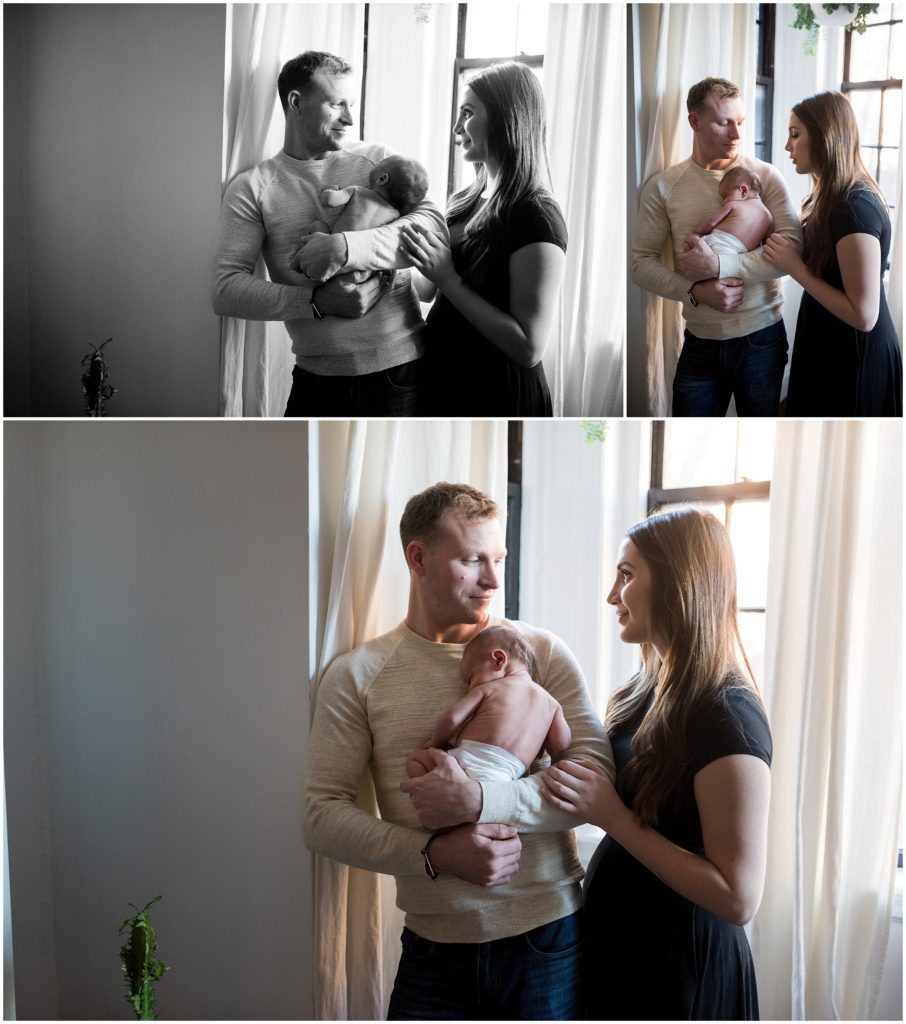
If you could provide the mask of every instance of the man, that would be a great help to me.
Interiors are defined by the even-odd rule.
[[[417,779],[406,779],[405,758],[431,736],[438,715],[466,692],[458,671],[464,645],[491,622],[489,604],[500,583],[505,552],[496,503],[469,485],[441,483],[410,499],[399,528],[411,579],[407,619],[390,632],[337,659],[322,678],[312,729],[306,781],[306,842],[311,850],[352,865],[396,876],[397,902],[406,915],[402,957],[390,1003],[390,1019],[575,1019],[583,1016],[580,952],[581,870],[571,829],[577,822],[546,805],[533,775],[513,782],[478,783],[468,778],[455,759],[440,751],[431,752],[438,768]],[[573,734],[567,756],[592,758],[614,775],[610,745],[589,702],[580,669],[566,646],[554,635],[521,623],[510,623],[526,639],[537,661],[540,682],[559,702]],[[373,776],[381,817],[376,819],[354,805],[366,766]],[[430,834],[420,826],[450,830]]]
[[[217,315],[285,322],[296,358],[287,416],[401,416],[415,413],[422,368],[424,322],[407,272],[392,274],[392,269],[410,266],[400,251],[400,232],[406,223],[428,227],[446,237],[444,218],[431,202],[422,202],[407,216],[376,230],[313,236],[296,265],[293,260],[313,220],[333,221],[340,211],[323,208],[319,199],[321,188],[367,185],[370,168],[392,151],[386,146],[346,142],[353,107],[351,66],[331,54],[309,50],[287,63],[279,74],[278,90],[285,117],[284,146],[280,154],[237,176],[225,190],[215,259],[212,304]],[[326,277],[338,270],[384,271],[358,286]],[[259,254],[263,255],[271,281],[253,277]]]
[[[673,416],[724,416],[734,395],[738,415],[777,416],[788,347],[782,312],[781,274],[762,258],[761,251],[719,256],[697,235],[690,250],[683,253],[684,238],[722,206],[718,183],[730,167],[744,166],[759,176],[763,190],[762,200],[774,217],[775,231],[785,236],[801,251],[803,234],[786,185],[778,171],[768,163],[740,156],[739,143],[745,112],[737,86],[724,78],[707,78],[690,88],[687,99],[688,120],[693,132],[692,157],[652,177],[642,190],[632,254],[632,279],[638,285],[665,298],[681,301],[687,329],[673,384]],[[664,264],[661,251],[670,237],[675,271]]]

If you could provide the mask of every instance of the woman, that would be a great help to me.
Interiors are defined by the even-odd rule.
[[[797,281],[804,289],[798,317],[785,413],[792,416],[902,416],[902,363],[899,342],[887,305],[882,279],[890,246],[891,228],[884,199],[861,161],[856,117],[848,100],[839,92],[822,92],[802,101],[791,110],[786,148],[798,173],[812,175],[813,188],[801,210],[805,241],[803,257],[782,237],[774,233],[763,246],[764,258]]]
[[[436,379],[428,412],[455,415],[550,416],[553,408],[541,361],[554,325],[565,262],[567,231],[558,205],[544,185],[546,164],[544,102],[540,84],[529,68],[519,62],[504,62],[487,68],[469,81],[454,129],[465,160],[476,165],[476,182],[451,197],[447,212],[452,252],[445,239],[409,227],[403,235],[403,247],[424,279],[418,293],[425,302],[439,292],[428,317],[428,353]]]
[[[606,719],[617,771],[616,789],[602,770],[586,761],[562,761],[544,773],[542,793],[551,804],[608,831],[589,865],[585,903],[594,975],[589,986],[589,1019],[757,1019],[758,1003],[751,954],[742,925],[755,914],[763,888],[772,745],[768,724],[742,652],[736,619],[735,564],[727,530],[711,514],[685,508],[655,515],[631,528],[620,550],[616,579],[607,600],[615,608],[623,642],[642,644],[642,670],[609,701]]]

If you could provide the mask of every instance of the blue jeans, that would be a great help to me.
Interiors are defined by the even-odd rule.
[[[389,1007],[388,1020],[566,1020],[585,1019],[583,910],[520,935],[481,943],[436,943],[421,938],[405,927],[402,934],[403,951]]]
[[[737,416],[778,416],[784,368],[788,357],[788,345],[784,323],[781,318],[775,324],[746,336],[718,341],[698,338],[686,330],[673,384],[672,416],[725,416],[731,396],[735,395]]]
[[[400,417],[417,415],[421,412],[420,403],[423,397],[423,387],[426,376],[425,362],[422,358],[394,367],[362,376],[338,376],[316,375],[297,366],[293,368],[291,390],[284,415],[290,417]]]

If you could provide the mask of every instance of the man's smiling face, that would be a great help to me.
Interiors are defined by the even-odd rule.
[[[336,76],[320,70],[313,74],[307,87],[297,94],[301,140],[306,150],[313,155],[342,149],[347,131],[353,123],[351,111],[354,101],[351,94],[355,84],[352,75]]]

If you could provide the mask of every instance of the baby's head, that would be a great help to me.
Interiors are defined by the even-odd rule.
[[[722,201],[727,202],[733,200],[744,200],[762,196],[762,187],[759,177],[742,165],[729,169],[721,179],[719,187],[719,193]]]
[[[403,215],[423,200],[427,192],[428,186],[427,172],[419,162],[395,154],[380,161],[372,168],[369,177],[370,187],[384,198]]]
[[[527,671],[532,678],[536,677],[535,659],[531,650],[521,635],[509,626],[488,626],[466,645],[460,664],[460,677],[469,686],[480,685],[506,676],[520,670]]]

